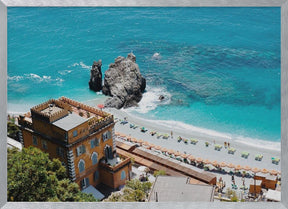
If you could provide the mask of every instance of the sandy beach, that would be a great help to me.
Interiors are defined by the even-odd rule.
[[[281,162],[277,165],[273,164],[271,158],[276,157],[280,158],[281,152],[282,151],[278,150],[254,146],[237,142],[230,140],[221,135],[215,136],[201,132],[201,133],[193,131],[182,130],[176,127],[172,129],[162,124],[157,122],[157,124],[151,120],[148,121],[134,116],[124,111],[108,108],[107,107],[104,111],[112,113],[114,117],[123,120],[126,116],[128,123],[124,125],[117,122],[115,127],[115,131],[152,143],[170,149],[184,153],[190,154],[196,157],[200,157],[212,161],[216,160],[220,162],[232,163],[236,165],[255,167],[262,169],[265,168],[269,170],[274,169],[280,171]],[[165,133],[169,134],[169,139],[157,138],[157,135],[152,136],[149,134],[151,130],[161,133]],[[225,141],[230,143],[230,147],[234,147],[237,151],[233,154],[228,154],[228,150],[224,146]],[[178,136],[189,139],[188,144],[185,144],[183,141],[179,142],[177,140]],[[222,145],[222,149],[220,151],[214,150],[214,139],[216,144]],[[262,153],[263,157],[262,161],[255,161],[255,155]],[[198,143],[196,145],[190,144],[190,138],[198,139]],[[247,159],[240,156],[243,151],[249,152],[249,155]],[[130,123],[139,125],[137,129],[130,128]],[[144,126],[148,131],[144,133],[139,129]],[[210,143],[209,147],[204,146],[206,141]],[[173,139],[170,135],[173,130]]]

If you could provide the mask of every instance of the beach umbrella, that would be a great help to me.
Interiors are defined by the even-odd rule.
[[[104,104],[99,104],[96,106],[102,110],[104,108]]]
[[[115,136],[116,134],[117,136],[121,134],[119,132],[115,132]]]
[[[125,134],[121,133],[120,132],[120,137],[126,138],[125,137],[127,136]]]
[[[144,142],[142,139],[138,139],[137,142],[141,144]]]
[[[161,149],[162,152],[167,152],[169,150],[167,148],[163,147]]]
[[[269,171],[266,169],[264,168],[260,170],[262,171],[260,172],[264,173],[268,173]]]
[[[178,150],[176,153],[175,151],[175,156],[181,156],[182,152],[181,154]]]
[[[277,171],[273,169],[274,170],[270,170],[269,173],[272,175],[277,175],[278,173],[278,171]]]
[[[206,159],[202,162],[205,164],[211,164],[211,161],[207,159]]]
[[[196,158],[192,155],[189,155],[188,158],[189,160],[194,161],[195,159]]]
[[[181,157],[184,158],[188,158],[188,154],[181,154]]]
[[[243,167],[240,165],[236,165],[235,168],[237,170],[241,170]]]
[[[199,158],[196,158],[196,162],[201,163],[199,162],[203,162],[203,159],[201,157],[197,157]]]
[[[251,170],[251,167],[246,165],[246,166],[243,167],[243,169],[247,171]]]
[[[255,167],[251,169],[252,172],[257,173],[261,170],[260,169],[256,167]]]
[[[168,152],[170,154],[174,154],[176,152],[172,149],[169,149]]]
[[[162,147],[158,145],[154,147],[154,149],[159,150],[161,150]]]
[[[212,163],[212,165],[216,167],[217,166],[219,165],[218,161],[214,160]]]
[[[137,142],[137,139],[135,138],[131,138],[131,142]]]
[[[225,162],[221,162],[219,165],[222,167],[227,167],[227,163]]]
[[[144,145],[148,146],[149,144],[149,142],[145,141],[141,144]]]
[[[230,163],[226,166],[230,168],[235,168],[235,165],[231,163]]]

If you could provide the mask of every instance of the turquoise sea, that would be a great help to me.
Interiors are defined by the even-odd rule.
[[[249,141],[260,140],[267,142],[280,142],[281,135],[280,82],[280,8],[8,8],[8,112],[19,112],[48,99],[64,96],[81,101],[91,100],[104,96],[89,90],[88,85],[92,61],[101,59],[103,74],[118,55],[125,56],[132,51],[135,55],[141,72],[147,80],[147,90],[138,108],[133,108],[127,111],[145,118],[156,120],[176,121],[180,124],[231,134],[235,138]],[[157,100],[161,93],[167,98],[161,103]]]

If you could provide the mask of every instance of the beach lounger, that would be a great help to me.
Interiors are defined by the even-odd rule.
[[[163,137],[163,139],[168,139],[169,138],[169,134],[164,134]]]
[[[238,188],[236,184],[231,184],[232,188],[233,189],[237,190]]]
[[[263,156],[264,155],[258,154],[255,155],[255,160],[260,161],[262,160]]]
[[[280,161],[280,158],[272,157],[271,160],[272,158],[272,163],[278,165]]]
[[[120,124],[124,125],[128,123],[128,121],[121,121]]]
[[[236,151],[236,149],[232,147],[230,148],[228,148],[228,154],[234,154]]]
[[[222,145],[216,144],[215,145],[214,149],[218,151],[220,151],[222,149]]]
[[[156,137],[157,135],[157,139],[158,138],[162,137],[164,135],[160,133],[157,133]]]
[[[241,157],[246,158],[247,159],[249,155],[249,152],[244,151],[241,153]]]
[[[182,137],[179,136],[177,139],[178,142],[181,142],[182,141]]]
[[[140,129],[142,130],[140,131],[146,133],[144,132],[149,131],[144,127],[143,127]]]
[[[190,143],[194,145],[196,145],[198,141],[197,139],[190,139]]]
[[[136,125],[130,123],[130,128],[132,128]]]

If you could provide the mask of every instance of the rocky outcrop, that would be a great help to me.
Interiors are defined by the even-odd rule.
[[[136,63],[136,57],[132,52],[125,58],[120,56],[116,58],[114,63],[110,64],[109,69],[105,72],[104,85],[102,90],[103,94],[111,96],[111,98],[109,98],[104,102],[105,107],[113,107],[119,109],[123,107],[125,108],[133,106],[137,106],[137,104],[142,98],[142,94],[146,87],[146,79],[142,76],[140,72],[139,67]]]
[[[100,59],[98,62],[94,61],[90,74],[89,88],[92,90],[97,92],[101,90],[102,88],[102,74],[101,70],[102,62]]]

